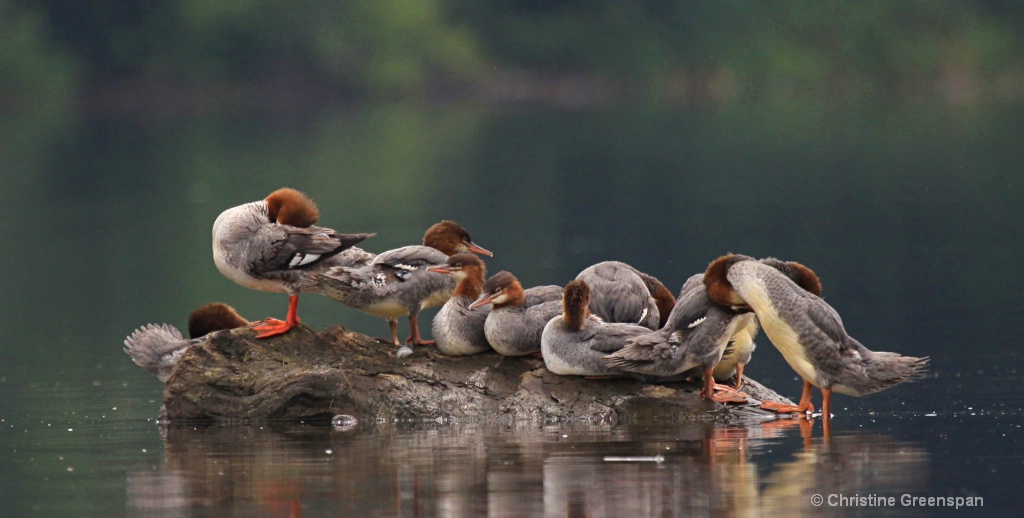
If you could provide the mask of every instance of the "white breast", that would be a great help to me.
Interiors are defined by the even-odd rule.
[[[817,373],[811,362],[807,359],[805,347],[801,344],[799,334],[783,319],[779,315],[769,296],[764,284],[758,279],[746,279],[739,283],[734,282],[733,285],[739,294],[754,310],[761,324],[762,329],[795,372],[806,381],[817,384]]]

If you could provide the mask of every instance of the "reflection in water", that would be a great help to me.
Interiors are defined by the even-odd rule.
[[[350,432],[302,425],[264,426],[172,426],[166,429],[165,457],[158,470],[128,473],[128,506],[132,512],[152,516],[201,509],[223,515],[296,516],[302,514],[417,516],[678,516],[693,515],[754,516],[772,509],[798,515],[826,511],[810,504],[813,494],[899,495],[925,489],[929,476],[929,456],[922,446],[877,435],[836,435],[829,440],[811,437],[809,421],[783,420],[743,427],[708,423],[582,424],[496,423],[364,425]]]

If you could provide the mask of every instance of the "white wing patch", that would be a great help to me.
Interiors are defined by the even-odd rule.
[[[639,319],[638,318],[637,323],[642,323],[646,318],[648,314],[648,308],[644,308]]]
[[[687,328],[690,329],[697,327],[705,321],[707,317],[703,316],[695,320],[688,325]]]
[[[307,254],[299,252],[292,257],[289,263],[289,267],[292,268],[309,264],[315,261],[321,257],[321,254]]]

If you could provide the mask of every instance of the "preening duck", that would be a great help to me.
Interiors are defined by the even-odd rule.
[[[369,314],[386,318],[389,324],[392,342],[399,347],[398,358],[413,353],[408,345],[430,344],[434,341],[423,340],[418,327],[418,314],[422,309],[443,305],[451,296],[457,283],[453,277],[428,272],[427,267],[445,265],[448,258],[456,253],[471,252],[492,257],[491,252],[475,244],[467,231],[455,222],[446,220],[430,227],[423,236],[423,245],[411,245],[387,251],[378,255],[367,265],[360,267],[336,267],[307,277],[313,289],[336,301]],[[410,322],[411,334],[404,345],[398,340],[397,319],[406,314]]]
[[[921,378],[929,358],[908,357],[896,353],[871,351],[847,333],[839,315],[829,304],[776,268],[746,256],[729,254],[714,260],[706,270],[703,281],[710,297],[715,303],[728,307],[749,307],[755,312],[765,333],[791,367],[805,382],[800,404],[793,406],[767,404],[775,410],[797,412],[812,411],[811,386],[819,387],[823,395],[822,418],[827,427],[830,417],[830,404],[832,392],[854,396],[861,396],[884,390],[900,383]],[[794,266],[804,277],[818,279],[808,267]]]
[[[613,369],[660,377],[674,376],[695,368],[704,376],[704,386],[701,392],[702,397],[722,403],[747,401],[746,397],[733,391],[715,391],[712,371],[720,361],[727,345],[744,321],[742,315],[747,309],[732,310],[713,304],[701,282],[703,274],[696,274],[688,279],[664,326],[658,330],[652,331],[630,338],[621,349],[605,357],[604,361]]]
[[[282,188],[271,193],[267,198],[228,209],[221,213],[214,223],[212,232],[214,261],[219,271],[228,278],[245,287],[256,290],[288,293],[289,307],[285,321],[269,318],[254,328],[259,339],[284,333],[296,326],[299,321],[297,311],[298,297],[303,288],[303,277],[310,272],[320,271],[338,264],[347,264],[351,259],[339,254],[375,233],[340,234],[329,228],[315,226],[319,212],[314,202],[304,194],[294,189]]]
[[[549,320],[541,335],[541,351],[546,366],[552,373],[564,375],[595,376],[620,375],[625,373],[609,366],[604,360],[605,356],[621,349],[629,339],[650,332],[648,328],[637,324],[617,323],[606,323],[589,312],[590,291],[586,281],[575,279],[565,286],[563,298],[563,315]]]
[[[190,347],[200,342],[203,337],[215,331],[230,329],[248,325],[248,321],[239,315],[232,307],[222,303],[212,303],[203,306],[192,312],[188,320],[189,339],[185,339],[177,328],[169,324],[147,324],[138,328],[124,340],[124,350],[136,364],[157,376],[160,381],[166,381],[181,355]]]
[[[585,281],[590,289],[590,311],[606,322],[615,322],[639,324],[652,329],[657,329],[663,326],[668,314],[675,303],[675,299],[666,287],[655,277],[642,272],[627,264],[617,261],[605,261],[591,266],[580,272],[576,278]]]

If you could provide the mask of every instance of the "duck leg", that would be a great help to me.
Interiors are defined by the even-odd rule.
[[[822,405],[822,415],[823,433],[826,438],[831,437],[830,420],[831,415],[830,411],[831,401],[831,389],[822,388],[821,390],[823,398]]]
[[[397,358],[403,358],[411,355],[413,352],[412,348],[407,345],[400,342],[398,336],[398,322],[396,318],[387,318],[391,332],[392,341],[397,348],[396,355]]]
[[[743,384],[743,372],[745,365],[744,363],[737,363],[736,368],[736,381],[734,389],[739,391]]]
[[[761,406],[762,409],[771,410],[780,413],[798,413],[813,412],[814,408],[811,399],[811,394],[812,386],[810,382],[805,381],[802,395],[798,405],[789,405],[772,402],[764,402]]]
[[[398,338],[398,323],[397,319],[391,318],[387,318],[387,322],[388,322],[391,333],[391,341],[396,347],[400,347],[402,345]]]
[[[268,318],[258,325],[253,327],[258,333],[255,338],[265,338],[278,335],[285,333],[298,325],[300,321],[297,315],[298,294],[289,295],[289,306],[285,322],[272,318]]]
[[[411,331],[411,336],[406,341],[407,344],[418,345],[432,345],[436,342],[433,340],[422,340],[418,326],[418,313],[410,313],[408,318],[410,323]]]

